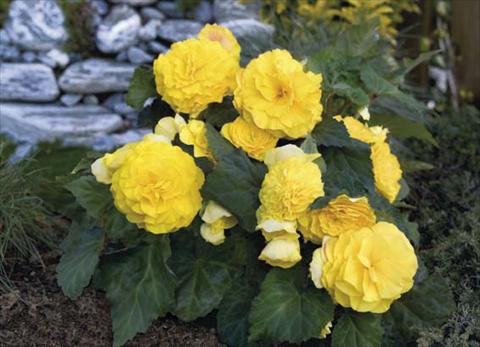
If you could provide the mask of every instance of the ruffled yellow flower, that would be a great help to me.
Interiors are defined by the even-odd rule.
[[[287,234],[287,235],[276,237],[267,243],[267,244],[257,259],[263,260],[272,266],[284,268],[289,268],[293,266],[301,260],[300,247],[297,234]]]
[[[349,116],[346,117],[338,116],[333,117],[338,121],[343,122],[350,136],[350,137],[369,144],[372,144],[380,142],[385,142],[388,134],[388,129],[385,129],[380,126],[369,127],[358,120],[354,118]]]
[[[375,213],[369,204],[368,199],[364,197],[354,199],[342,194],[329,202],[325,207],[308,211],[303,214],[298,220],[301,233],[306,235],[306,239],[312,238],[318,241],[325,235],[333,236],[335,237],[350,230],[357,230],[364,227],[370,227],[374,225],[376,221]]]
[[[402,172],[399,161],[395,155],[391,153],[388,143],[381,142],[372,145],[372,151],[371,155],[375,184],[376,189],[391,203],[394,202],[401,188],[400,181],[402,177]]]
[[[258,225],[256,226],[256,230],[261,230],[262,234],[267,241],[269,241],[276,237],[285,235],[290,234],[296,234],[297,226],[297,221],[288,221],[276,220],[268,216],[268,212],[265,210],[263,206],[260,206],[257,211],[256,215]]]
[[[304,67],[301,63],[293,59],[288,51],[276,49],[262,54],[250,62],[241,74],[237,77],[239,84],[234,92],[234,104],[244,118],[248,121],[278,137],[298,138],[306,136],[321,119],[322,106],[320,102],[322,75],[304,71]]]
[[[242,149],[251,157],[258,160],[263,160],[266,152],[271,149],[275,148],[278,138],[274,137],[268,132],[257,127],[252,123],[247,122],[242,117],[238,117],[232,122],[224,124],[221,130],[221,134],[236,147]]]
[[[127,155],[135,143],[125,145],[114,152],[105,154],[103,157],[97,159],[91,166],[91,171],[94,176],[99,183],[110,184],[112,181],[112,177],[114,173],[123,163]]]
[[[349,307],[360,312],[382,313],[387,311],[394,300],[398,299],[404,293],[411,289],[413,285],[413,279],[418,267],[417,260],[414,250],[406,237],[395,225],[384,222],[380,222],[370,228],[365,228],[340,234],[338,238],[328,238],[322,248],[323,264],[321,282],[335,301],[345,307]]]
[[[323,286],[321,280],[323,272],[323,267],[324,263],[323,259],[322,248],[318,248],[313,252],[312,257],[312,259],[309,266],[309,271],[311,279],[315,286],[315,287],[320,289],[324,287]]]
[[[226,50],[239,62],[240,56],[241,48],[232,32],[228,28],[215,24],[206,24],[202,30],[198,33],[198,38],[212,41],[220,43],[222,47]]]
[[[299,147],[295,145],[290,144],[279,147],[270,150],[265,153],[264,162],[269,168],[281,161],[287,159],[295,157],[300,158],[304,162],[310,162],[322,156],[318,153],[306,153]]]
[[[173,232],[180,228],[188,226],[200,209],[202,199],[199,191],[204,181],[204,174],[195,164],[193,158],[178,147],[165,142],[152,141],[148,139],[129,145],[121,164],[113,174],[111,190],[113,195],[115,205],[119,211],[125,214],[129,221],[155,234],[159,234]]]
[[[159,56],[154,62],[153,69],[157,91],[168,104],[177,112],[189,114],[191,117],[195,117],[211,103],[216,102],[221,102],[224,96],[231,92],[235,86],[235,77],[239,67],[238,61],[218,42],[208,40],[192,39],[174,43],[168,52]]]
[[[222,244],[225,240],[225,230],[234,227],[238,222],[236,218],[230,212],[226,210],[214,201],[209,201],[201,217],[204,222],[200,228],[200,233],[203,239],[208,242],[214,245]]]
[[[315,163],[306,161],[301,157],[293,157],[278,162],[269,168],[268,172],[265,176],[259,195],[262,207],[270,217],[276,220],[289,221],[295,220],[304,213],[312,202],[317,198],[324,195],[323,184],[320,169]]]
[[[174,117],[164,117],[159,120],[156,125],[154,130],[154,134],[164,136],[170,140],[170,142],[174,140],[177,134],[179,133],[180,129],[186,125],[185,120],[178,114]]]
[[[188,145],[192,145],[194,148],[194,157],[198,158],[201,157],[206,157],[213,161],[213,154],[209,148],[206,133],[206,126],[204,122],[199,120],[191,120],[185,125],[179,128],[179,137],[181,142]]]

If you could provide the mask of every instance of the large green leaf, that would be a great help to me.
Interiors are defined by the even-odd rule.
[[[211,150],[215,158],[219,160],[225,155],[233,151],[236,148],[227,140],[215,129],[213,125],[207,122],[206,125],[206,135],[208,143],[208,146]]]
[[[422,283],[416,283],[413,289],[391,305],[389,312],[395,323],[395,329],[397,329],[403,334],[410,336],[418,329],[434,327],[438,327],[446,321],[455,309],[455,303],[452,292],[445,280],[440,274],[434,274],[427,277]]]
[[[332,92],[336,94],[347,98],[359,108],[363,106],[367,106],[369,102],[369,97],[367,93],[363,89],[359,87],[353,87],[348,84],[343,82],[339,82],[332,86]]]
[[[96,277],[96,282],[99,288],[104,290],[111,306],[111,312],[114,341],[114,346],[120,346],[140,332],[145,332],[153,320],[166,314],[173,306],[176,281],[174,275],[166,263],[171,254],[169,239],[165,236],[152,236],[150,242],[130,250],[112,255],[102,260],[99,272]]]
[[[379,347],[382,341],[383,329],[381,325],[382,316],[378,314],[366,313],[353,313],[344,313],[335,325],[332,335],[332,347]]]
[[[430,143],[438,147],[438,144],[432,135],[427,129],[424,124],[412,121],[405,118],[393,115],[387,114],[372,114],[370,122],[370,125],[380,125],[384,126],[388,128],[390,133],[394,136],[401,139],[410,138],[416,138]]]
[[[256,211],[259,206],[258,194],[264,177],[266,172],[266,167],[262,164],[251,161],[243,151],[237,149],[222,157],[212,173],[207,176],[205,183],[202,189],[202,196],[207,200],[213,200],[217,202],[237,217],[242,228],[250,232],[254,232],[256,224]]]
[[[372,67],[368,65],[361,70],[360,76],[366,87],[369,91],[377,95],[388,95],[392,96],[399,92],[397,87],[387,80],[378,74]]]
[[[232,244],[228,242],[218,246],[213,246],[196,237],[192,248],[188,244],[189,240],[185,240],[181,243],[182,248],[177,247],[172,262],[172,268],[177,276],[178,282],[176,293],[176,305],[173,313],[181,319],[185,321],[191,321],[208,314],[219,305],[222,300],[225,293],[231,285],[231,281],[237,269],[234,264]],[[189,234],[190,238],[194,239],[194,235]]]
[[[217,329],[222,341],[233,347],[242,347],[248,345],[249,315],[252,302],[257,293],[258,289],[254,286],[247,283],[245,279],[242,281],[235,281],[231,288],[226,293],[218,310],[217,317]]]
[[[350,196],[355,197],[361,196],[374,191],[374,181],[372,169],[372,164],[370,158],[370,148],[349,148],[327,147],[322,152],[327,166],[327,170],[324,178],[326,195],[335,196],[342,192],[346,191]]]
[[[368,145],[366,144],[351,138],[344,124],[330,117],[326,117],[316,126],[312,132],[312,136],[315,140],[317,144],[325,146],[340,147],[348,147],[368,149]]]
[[[71,192],[75,197],[77,201],[87,212],[92,217],[98,219],[107,211],[111,203],[112,198],[108,185],[101,184],[96,181],[95,177],[91,176],[83,176],[75,180],[66,184],[65,188]]]
[[[215,103],[209,104],[205,110],[200,113],[200,117],[205,119],[207,122],[219,127],[223,126],[224,124],[232,121],[238,116],[238,112],[233,106],[232,102],[232,98],[227,96],[223,100],[221,103]]]
[[[127,104],[133,108],[138,111],[141,110],[146,100],[151,97],[157,96],[156,88],[153,71],[151,67],[145,66],[138,66],[135,70],[130,82],[126,99]]]
[[[291,269],[271,269],[262,283],[259,295],[254,299],[250,316],[250,341],[261,339],[272,339],[276,341],[285,341],[293,343],[299,343],[319,336],[322,329],[327,323],[333,320],[334,304],[324,290],[320,290],[308,285],[306,270],[299,265]]]
[[[60,246],[64,252],[57,267],[57,280],[65,295],[72,299],[77,298],[89,283],[99,261],[99,256],[104,244],[104,232],[98,228],[89,226],[88,223],[81,223],[73,222],[71,226],[68,234]]]

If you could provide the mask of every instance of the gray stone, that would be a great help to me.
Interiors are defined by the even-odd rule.
[[[109,109],[118,114],[125,115],[126,115],[131,113],[135,111],[125,102],[125,95],[121,93],[117,93],[108,97],[101,105]]]
[[[73,106],[79,103],[83,96],[84,95],[80,94],[69,93],[61,96],[60,100],[63,105],[68,106]]]
[[[21,55],[19,50],[17,47],[6,44],[0,43],[0,61],[15,61],[19,60],[20,56]]]
[[[202,24],[198,22],[190,20],[166,20],[160,27],[158,31],[158,36],[163,39],[168,41],[173,42],[184,40],[191,37],[196,36],[201,29],[202,28]]]
[[[53,59],[49,57],[44,53],[43,52],[38,54],[38,61],[45,65],[46,65],[52,68],[53,70],[57,65],[57,64]]]
[[[25,51],[27,52],[22,53],[22,60],[27,63],[31,63],[35,61],[37,58],[37,56],[35,52],[29,51]]]
[[[88,95],[83,98],[83,103],[86,105],[97,105],[99,104],[99,100],[98,100],[97,96],[93,95]]]
[[[40,64],[6,63],[0,64],[0,83],[2,87],[0,89],[0,100],[38,101],[51,101],[56,99],[59,93],[58,87],[52,69],[47,66]]]
[[[52,49],[46,53],[46,56],[52,59],[58,66],[63,67],[64,67],[69,64],[70,59],[69,58],[68,54],[64,52],[57,49]]]
[[[86,94],[93,93],[97,93],[121,91],[126,91],[135,68],[133,65],[108,60],[92,58],[88,60],[76,63],[69,66],[63,73],[59,80],[59,84],[62,90],[69,92]]]
[[[156,9],[152,7],[145,7],[140,10],[141,16],[149,20],[150,19],[164,20],[165,19],[165,15],[163,13]]]
[[[126,5],[120,5],[114,7],[103,21],[98,27],[96,34],[96,43],[99,50],[105,53],[117,53],[135,44],[137,40],[138,32],[141,26],[141,18],[136,12],[136,11]]]
[[[167,52],[169,49],[168,47],[160,43],[155,41],[152,41],[148,43],[148,49],[153,53],[158,54]]]
[[[162,21],[155,19],[153,19],[148,21],[145,25],[140,28],[138,35],[139,38],[144,41],[150,41],[155,39],[157,35],[157,32],[162,24]]]
[[[0,130],[10,135],[18,141],[33,143],[41,141],[67,140],[71,142],[83,143],[92,137],[112,132],[122,128],[123,122],[120,116],[112,113],[104,108],[99,106],[89,106],[83,105],[70,107],[58,106],[9,103],[1,105],[0,114]]]
[[[213,20],[213,7],[210,1],[202,0],[194,10],[193,15],[194,19],[200,22],[205,23],[209,22]]]
[[[52,0],[31,1],[19,0],[15,0],[10,5],[7,22],[5,28],[12,41],[21,48],[32,50],[49,50],[63,43],[67,37],[67,33],[63,25],[64,21],[64,16],[56,1]]]
[[[130,143],[139,141],[147,134],[152,132],[148,129],[131,129],[123,133],[99,136],[95,138],[92,144],[93,149],[99,151],[110,151],[120,146]]]
[[[157,6],[160,11],[170,18],[179,19],[183,18],[183,15],[179,10],[176,2],[168,1],[160,1]]]
[[[4,44],[6,45],[12,42],[6,30],[5,29],[1,29],[0,32],[0,44]]]
[[[259,43],[263,43],[267,45],[272,42],[273,38],[274,31],[274,27],[272,25],[266,24],[254,19],[238,19],[220,23],[221,25],[226,27],[231,30],[237,39],[243,43],[254,42]]]
[[[92,0],[90,3],[91,8],[98,14],[102,16],[106,15],[108,12],[109,8],[107,3],[103,0]]]
[[[138,65],[152,62],[154,58],[153,56],[147,53],[141,49],[136,47],[130,47],[127,53],[129,61],[134,64]]]
[[[257,19],[259,18],[260,2],[256,2],[254,1],[243,3],[237,0],[214,0],[213,10],[215,19],[217,22],[221,22],[226,21],[237,19],[246,19],[251,18]]]
[[[141,6],[150,5],[156,2],[158,0],[110,0],[110,2],[116,4],[114,3],[127,4],[133,6]]]
[[[118,54],[117,55],[115,58],[116,61],[119,62],[128,62],[128,58],[127,51],[123,51]]]

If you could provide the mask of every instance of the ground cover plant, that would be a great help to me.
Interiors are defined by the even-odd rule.
[[[442,326],[456,306],[445,278],[427,269],[418,248],[420,236],[416,226],[402,210],[409,190],[398,159],[390,146],[390,138],[415,138],[438,145],[425,126],[425,107],[401,87],[405,74],[432,54],[425,54],[414,61],[398,62],[391,57],[391,43],[377,34],[378,22],[326,29],[322,50],[297,59],[284,49],[269,50],[239,67],[241,47],[227,28],[208,24],[197,37],[174,44],[169,52],[159,56],[152,67],[140,67],[134,74],[128,96],[130,105],[140,110],[140,120],[155,129],[141,141],[126,145],[93,161],[85,159],[62,181],[85,211],[77,214],[61,247],[64,252],[57,269],[58,281],[67,297],[77,298],[92,279],[95,286],[104,291],[110,303],[115,347],[124,344],[139,332],[145,332],[154,319],[170,313],[187,323],[213,313],[221,341],[233,346],[264,345],[281,342],[342,346],[400,345],[416,338],[417,330]]]

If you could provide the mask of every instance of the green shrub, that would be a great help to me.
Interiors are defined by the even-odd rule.
[[[78,0],[74,1],[66,0],[59,0],[59,4],[63,11],[65,18],[65,27],[69,35],[69,37],[64,47],[66,51],[78,53],[84,56],[90,56],[95,50],[94,30],[92,22],[93,14],[93,10],[87,0]]]

